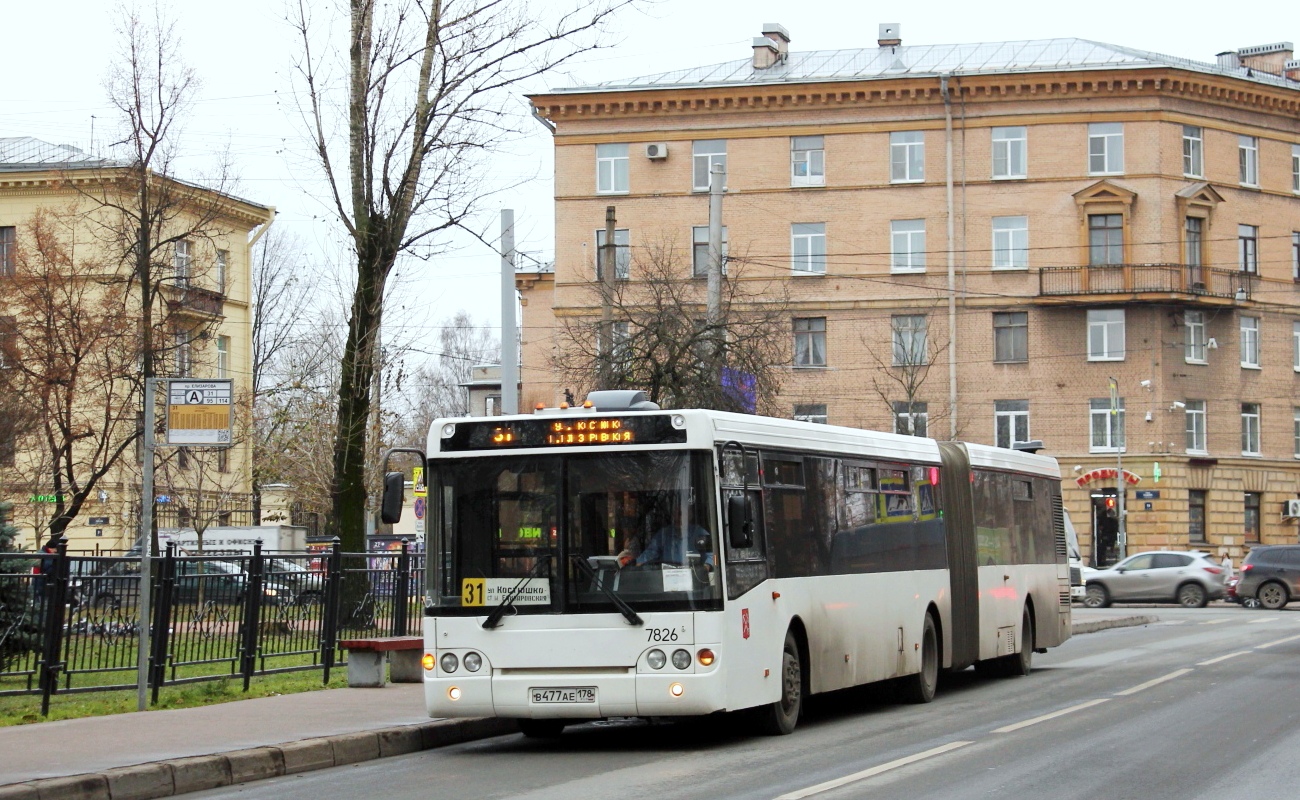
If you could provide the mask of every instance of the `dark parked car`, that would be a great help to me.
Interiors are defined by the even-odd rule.
[[[197,602],[200,596],[215,603],[235,604],[243,602],[247,576],[237,564],[221,561],[197,561],[178,559],[176,563],[177,574],[173,589],[173,599],[178,602]],[[84,601],[95,609],[118,610],[123,604],[135,605],[138,600],[139,562],[124,560],[116,563],[100,574],[83,579],[80,589]],[[294,595],[293,589],[272,580],[263,580],[263,602],[273,604],[292,602]]]
[[[1098,570],[1088,575],[1084,605],[1093,608],[1104,608],[1115,602],[1173,602],[1189,608],[1203,607],[1210,601],[1225,596],[1224,569],[1201,551],[1172,552],[1159,551],[1136,554],[1107,569]]]
[[[265,580],[285,585],[292,589],[294,602],[306,605],[318,604],[323,601],[325,576],[322,572],[310,570],[298,560],[273,557],[266,559]]]
[[[1236,594],[1243,601],[1255,600],[1263,608],[1274,610],[1284,608],[1290,600],[1300,594],[1300,545],[1255,546],[1242,562]]]

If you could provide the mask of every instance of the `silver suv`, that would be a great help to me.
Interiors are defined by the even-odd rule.
[[[1221,566],[1210,559],[1206,553],[1195,551],[1176,552],[1159,551],[1135,554],[1107,569],[1099,570],[1088,575],[1084,603],[1089,608],[1105,608],[1113,602],[1172,602],[1188,608],[1202,608],[1211,600],[1222,598],[1225,593],[1225,574]]]

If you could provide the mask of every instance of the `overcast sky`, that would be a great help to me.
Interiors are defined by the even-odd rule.
[[[1213,63],[1216,52],[1300,37],[1300,14],[1293,0],[1260,0],[1241,7],[1223,2],[1052,3],[1016,0],[982,3],[931,0],[925,3],[795,2],[768,0],[661,0],[624,13],[615,23],[608,49],[594,53],[525,91],[593,83],[749,57],[751,40],[766,22],[778,22],[790,31],[794,51],[843,49],[874,46],[879,22],[899,22],[904,45],[1079,37]],[[284,0],[224,0],[216,3],[178,2],[170,5],[179,22],[188,60],[203,82],[199,103],[183,131],[187,167],[199,171],[210,153],[229,144],[239,179],[238,194],[279,210],[276,224],[306,241],[310,258],[325,265],[342,259],[332,217],[312,192],[314,178],[290,95],[296,88],[290,64],[298,43],[286,21]],[[111,119],[100,77],[115,45],[108,4],[99,0],[9,1],[4,11],[4,45],[0,49],[0,136],[27,136],[89,148],[92,134],[102,144]],[[434,325],[461,307],[491,326],[499,324],[499,258],[485,245],[465,239],[453,253],[403,267],[406,312],[387,319],[414,338],[436,333]],[[483,170],[488,184],[505,185],[531,178],[525,186],[493,200],[488,208],[515,208],[518,247],[544,262],[554,256],[550,134],[527,116],[526,100],[519,98],[520,128],[528,134],[511,157],[494,158]],[[571,0],[532,3],[537,9],[555,9]],[[497,231],[494,213],[482,226]]]

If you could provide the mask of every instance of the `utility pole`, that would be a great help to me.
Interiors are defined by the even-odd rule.
[[[512,209],[503,209],[501,213],[501,343],[501,362],[500,366],[501,382],[502,414],[518,414],[519,357],[518,332],[516,317],[515,258],[514,216]]]
[[[1123,426],[1120,425],[1119,412],[1118,382],[1115,378],[1109,377],[1110,404],[1112,436],[1115,438],[1117,461],[1116,490],[1117,494],[1117,512],[1118,516],[1117,537],[1118,560],[1122,560],[1127,556],[1125,495],[1126,491],[1124,473],[1122,462],[1122,454],[1125,442]]]
[[[598,256],[601,290],[602,314],[598,346],[598,372],[601,389],[609,388],[612,384],[613,325],[612,310],[612,300],[615,286],[616,260],[617,253],[615,244],[616,224],[616,213],[614,205],[606,208],[605,239]]]
[[[725,340],[725,332],[720,329],[723,261],[722,244],[722,210],[724,191],[725,174],[723,165],[715,163],[710,167],[709,200],[709,238],[706,321],[710,328],[713,341],[713,357],[715,361],[714,368],[720,368]]]

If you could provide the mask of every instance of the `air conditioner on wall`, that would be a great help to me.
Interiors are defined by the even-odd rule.
[[[1289,499],[1284,502],[1282,518],[1300,518],[1300,499]]]
[[[653,160],[667,159],[669,152],[667,143],[650,143],[645,146],[646,158]]]

